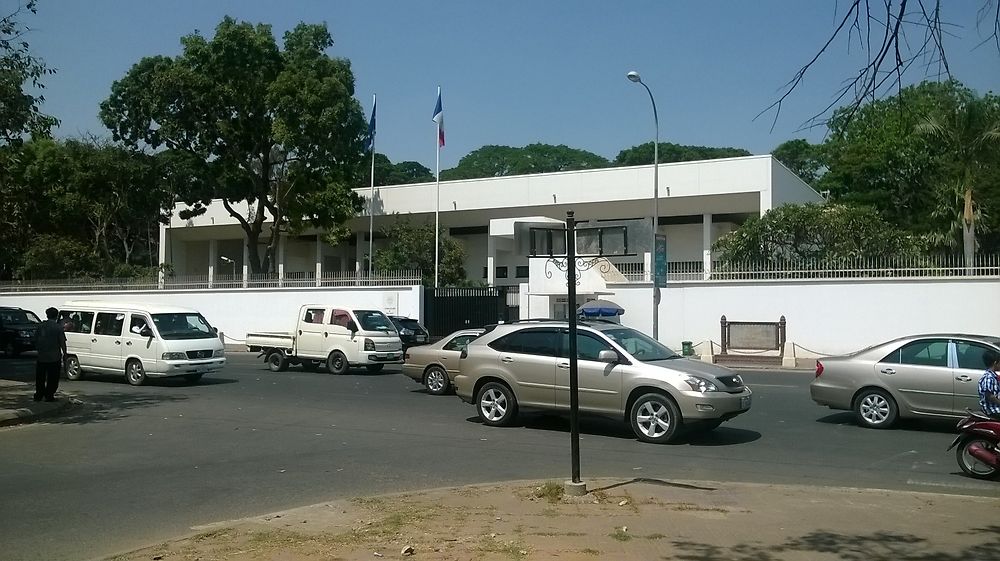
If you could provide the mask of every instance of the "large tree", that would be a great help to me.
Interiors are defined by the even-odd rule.
[[[983,98],[968,99],[959,105],[943,107],[927,116],[916,127],[917,133],[930,137],[944,153],[946,170],[943,185],[943,205],[941,210],[944,215],[956,218],[953,222],[961,231],[965,264],[969,267],[974,265],[976,246],[976,232],[977,218],[982,212],[979,196],[982,190],[1000,188],[986,183],[984,173],[985,169],[1000,162],[1000,97],[988,95]]]
[[[41,78],[54,72],[30,52],[26,36],[29,28],[21,21],[25,15],[36,13],[37,4],[36,0],[30,0],[22,4],[19,0],[14,9],[0,17],[0,147],[11,144],[19,144],[27,134],[44,135],[57,123],[56,119],[41,112],[44,97],[39,93],[45,86]]]
[[[713,147],[682,145],[664,142],[660,142],[658,148],[658,158],[660,163],[665,163],[704,160],[746,156],[752,155],[748,150],[728,147]],[[614,164],[624,166],[648,165],[653,163],[654,155],[653,142],[649,142],[620,151],[614,162]]]
[[[457,180],[555,172],[591,169],[607,167],[609,163],[606,159],[596,154],[562,145],[557,146],[538,143],[520,147],[490,145],[484,146],[464,156],[456,167],[441,172],[441,180]]]
[[[349,61],[329,56],[326,52],[334,43],[325,25],[300,24],[286,33],[280,49],[269,25],[240,22],[226,16],[209,39],[197,33],[181,38],[182,53],[175,57],[158,56],[142,58],[121,80],[114,82],[110,97],[101,104],[101,118],[117,139],[131,146],[143,145],[172,152],[169,169],[179,176],[172,181],[178,199],[189,206],[180,216],[198,215],[217,198],[245,232],[252,273],[270,271],[281,231],[296,231],[309,226],[332,231],[363,208],[363,199],[351,190],[356,187],[365,125],[359,103],[354,98],[354,78]]]
[[[782,143],[772,151],[772,155],[790,170],[808,184],[813,185],[820,176],[825,165],[823,161],[822,146],[812,144],[804,139],[794,139]]]
[[[784,205],[769,211],[762,217],[752,217],[738,228],[718,240],[713,248],[720,253],[720,260],[727,264],[750,263],[758,266],[764,263],[787,264],[802,267],[810,260],[823,267],[875,258],[888,260],[918,256],[920,247],[918,239],[886,222],[877,212],[869,208],[832,204],[805,204],[801,205]]]
[[[414,223],[406,218],[400,217],[382,232],[387,239],[386,247],[376,250],[374,258],[375,268],[379,270],[418,270],[422,272],[424,286],[434,286],[434,225],[428,222],[422,223]],[[467,284],[467,278],[464,266],[465,250],[461,242],[449,236],[443,230],[439,235],[441,245],[439,250],[438,281],[440,286],[455,286]]]
[[[375,187],[383,186],[430,182],[435,180],[431,171],[420,163],[412,161],[406,161],[393,164],[385,154],[375,153]],[[361,186],[371,186],[372,159],[370,154],[365,157],[360,166],[359,179]]]

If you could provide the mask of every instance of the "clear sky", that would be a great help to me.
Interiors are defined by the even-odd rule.
[[[356,76],[356,95],[368,115],[373,92],[378,94],[378,149],[394,162],[415,160],[434,170],[436,132],[431,118],[438,84],[442,86],[447,142],[441,154],[442,170],[454,166],[462,156],[486,144],[521,146],[536,142],[570,145],[613,159],[622,149],[653,140],[652,110],[643,87],[626,80],[625,73],[636,69],[654,93],[659,111],[661,141],[700,145],[741,147],[761,155],[789,138],[823,139],[824,129],[797,131],[805,120],[828,105],[839,85],[857,69],[863,52],[840,41],[786,104],[772,133],[772,114],[753,121],[754,116],[771,103],[800,66],[813,56],[835,26],[835,2],[812,0],[702,1],[630,0],[511,0],[492,2],[473,0],[410,1],[366,0],[40,0],[37,16],[24,19],[34,30],[28,37],[33,51],[59,72],[47,79],[45,111],[62,120],[58,136],[109,135],[97,117],[98,104],[108,96],[111,84],[143,56],[179,54],[179,37],[197,30],[209,37],[223,16],[271,24],[278,37],[299,22],[326,22],[335,42],[329,54],[350,59]],[[975,48],[981,37],[975,26],[980,0],[945,2],[945,19],[955,26],[947,43],[954,76],[979,92],[1000,91],[1000,56],[992,45]],[[0,0],[5,11],[17,0]],[[910,78],[919,81],[923,72],[918,69]]]

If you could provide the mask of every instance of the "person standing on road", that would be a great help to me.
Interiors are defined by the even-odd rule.
[[[51,307],[46,310],[47,320],[41,323],[35,331],[35,347],[37,351],[36,368],[36,388],[34,396],[34,401],[40,401],[44,398],[48,402],[56,401],[55,397],[66,354],[66,337],[62,326],[58,320],[58,309]]]
[[[986,351],[983,356],[983,360],[987,369],[980,380],[978,387],[981,408],[985,414],[995,419],[1000,419],[1000,376],[997,372],[1000,367],[1000,353],[992,351]]]

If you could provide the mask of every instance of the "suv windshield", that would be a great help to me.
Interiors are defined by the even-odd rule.
[[[40,323],[39,319],[33,312],[26,310],[5,310],[0,312],[0,319],[2,319],[4,324],[35,324]]]
[[[167,313],[165,314],[153,314],[152,319],[161,337],[165,340],[197,339],[214,338],[217,337],[212,328],[200,313]]]
[[[677,353],[648,336],[636,330],[622,327],[624,328],[604,329],[599,331],[614,341],[635,358],[643,362],[647,362],[682,358]]]
[[[355,315],[359,320],[361,330],[366,331],[382,331],[395,333],[396,330],[391,321],[381,311],[375,310],[354,310]]]

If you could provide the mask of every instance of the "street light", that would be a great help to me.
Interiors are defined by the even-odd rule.
[[[652,325],[653,337],[658,340],[658,308],[659,300],[658,295],[659,289],[656,285],[655,270],[656,237],[659,217],[658,206],[658,116],[655,101],[650,89],[642,80],[638,72],[632,70],[626,74],[629,81],[641,84],[646,90],[649,96],[653,110],[655,132],[654,143],[654,189],[653,202],[652,239],[650,265],[653,269],[651,277],[653,281],[653,320]],[[669,186],[667,193],[669,197]]]

